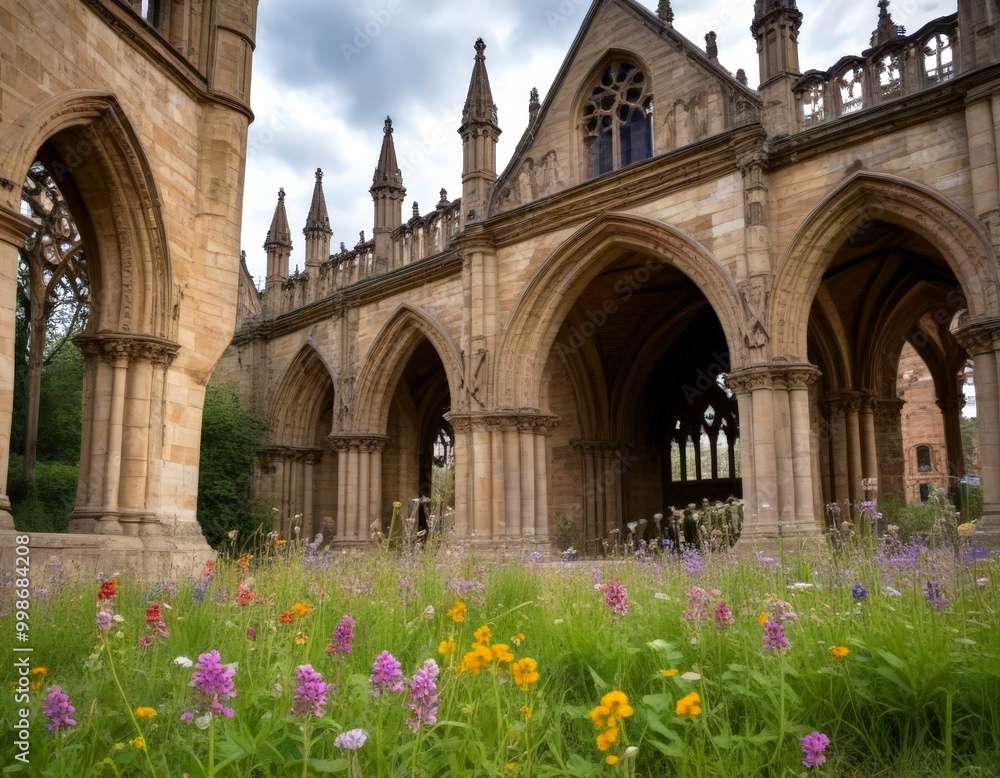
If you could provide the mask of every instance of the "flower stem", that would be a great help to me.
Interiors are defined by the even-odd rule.
[[[308,715],[303,725],[303,759],[302,778],[307,778],[308,772],[308,763],[311,743],[310,720]]]

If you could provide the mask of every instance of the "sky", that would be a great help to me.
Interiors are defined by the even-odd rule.
[[[535,86],[543,100],[590,6],[590,0],[262,0],[259,7],[250,104],[257,117],[249,129],[242,240],[250,272],[262,286],[267,259],[262,246],[282,186],[294,245],[290,265],[304,266],[304,226],[318,167],[324,171],[323,185],[333,234],[331,248],[356,245],[361,229],[371,238],[374,208],[368,191],[379,153],[385,116],[392,116],[397,155],[407,192],[402,218],[408,219],[415,199],[424,215],[433,209],[444,187],[451,200],[461,196],[461,140],[457,132],[472,70],[475,40],[481,36],[487,44],[486,61],[502,134],[497,147],[498,175],[504,168],[527,125],[529,92]],[[800,70],[829,69],[843,56],[867,50],[878,16],[878,0],[797,0],[804,18],[799,37]],[[672,0],[675,30],[703,49],[706,32],[716,31],[720,63],[733,73],[743,67],[753,88],[759,83],[756,46],[749,29],[753,16],[753,0]],[[931,19],[956,12],[956,0],[892,0],[889,7],[893,21],[913,33]],[[655,12],[658,0],[640,0],[641,4]]]

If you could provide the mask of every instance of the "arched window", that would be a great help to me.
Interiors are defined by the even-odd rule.
[[[923,445],[917,447],[916,451],[917,465],[918,472],[923,473],[932,472],[932,452],[930,446]]]
[[[593,88],[583,109],[585,160],[587,177],[596,177],[652,156],[652,94],[645,74],[630,63],[613,62]]]
[[[936,84],[951,78],[953,74],[952,48],[950,38],[942,33],[938,33],[926,40],[923,47],[924,58],[924,67],[928,85]]]

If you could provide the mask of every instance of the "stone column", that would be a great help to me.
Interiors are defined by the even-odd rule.
[[[760,366],[732,372],[727,377],[728,384],[737,395],[740,413],[741,454],[746,465],[748,459],[752,460],[751,470],[743,470],[745,514],[744,535],[753,538],[777,538],[780,533],[779,495],[777,479],[778,475],[775,439],[775,416],[772,374],[769,366]],[[747,488],[748,475],[753,484]]]
[[[817,383],[820,374],[818,369],[807,364],[784,372],[783,377],[788,396],[793,490],[793,508],[796,533],[800,535],[818,534],[822,529],[822,507],[816,503],[817,486],[813,480],[816,470],[813,459],[816,454],[813,443],[814,434],[811,422],[810,406],[810,389]]]
[[[875,433],[879,444],[877,450],[877,468],[879,480],[878,485],[880,498],[893,497],[901,502],[905,502],[904,465],[904,457],[901,426],[901,412],[905,401],[897,399],[878,398],[874,402],[874,413]]]
[[[960,320],[960,326],[953,333],[958,341],[974,359],[974,378],[976,397],[981,482],[983,490],[983,516],[977,523],[976,539],[995,549],[1000,549],[1000,362],[996,356],[1000,346],[1000,318],[983,319],[970,321],[963,315]]]
[[[873,394],[867,392],[862,398],[860,413],[860,420],[863,454],[862,476],[864,480],[876,479],[876,483],[879,476],[878,465],[878,446],[875,428],[875,399]]]
[[[965,474],[965,465],[961,431],[961,411],[966,405],[964,397],[937,398],[936,403],[942,414],[946,447],[949,482],[949,494],[955,499],[953,492],[958,487],[958,482]]]
[[[521,526],[520,501],[521,483],[521,468],[519,435],[516,429],[508,428],[501,433],[503,445],[502,469],[504,480],[505,529],[512,534],[520,534]]]
[[[28,218],[0,204],[0,530],[14,530],[14,524],[7,489],[11,425],[13,413],[15,307],[19,250],[24,248],[24,243],[36,227]]]
[[[548,505],[547,447],[547,438],[550,433],[547,427],[537,430],[534,437],[535,451],[535,469],[534,478],[535,482],[536,508],[534,527],[534,535],[536,539],[550,540]]]
[[[358,434],[332,434],[327,438],[338,453],[338,496],[337,539],[345,541],[366,541],[371,538],[370,527],[373,521],[381,519],[382,451],[389,439],[383,436]]]
[[[862,470],[862,460],[860,414],[862,403],[862,396],[856,392],[852,392],[843,396],[847,442],[848,488],[848,494],[852,506],[859,505],[864,496],[861,488]]]

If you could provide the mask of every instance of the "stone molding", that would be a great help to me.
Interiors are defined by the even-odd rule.
[[[319,448],[305,448],[289,446],[269,446],[262,449],[259,454],[259,459],[262,464],[268,464],[276,462],[304,462],[308,464],[317,464],[323,457],[323,450]]]
[[[787,390],[800,389],[809,389],[817,383],[821,375],[819,368],[807,363],[790,364],[786,363],[771,363],[733,371],[726,376],[726,384],[737,394],[750,393],[757,389],[770,389],[775,388]]]
[[[177,344],[161,338],[115,333],[100,333],[96,335],[79,335],[74,341],[85,357],[96,357],[106,362],[113,363],[125,360],[132,362],[146,361],[156,365],[170,365],[181,347]]]
[[[966,401],[964,397],[956,397],[952,398],[940,398],[935,400],[935,403],[942,413],[957,412],[961,411],[966,405]]]
[[[952,334],[963,348],[972,356],[1000,351],[1000,317],[994,317],[969,321],[966,314],[962,314],[959,320],[959,326],[952,330]]]
[[[450,422],[456,432],[481,431],[520,431],[548,435],[555,429],[559,421],[558,416],[534,410],[521,410],[499,411],[463,414],[455,413],[446,414],[445,418]]]
[[[339,452],[351,452],[370,453],[381,452],[390,441],[390,437],[374,435],[352,434],[330,434],[327,439],[333,449]]]
[[[21,249],[27,239],[38,227],[35,223],[21,214],[13,211],[0,204],[0,240],[7,242]],[[0,179],[0,186],[7,188],[6,184],[12,183],[5,179]]]

